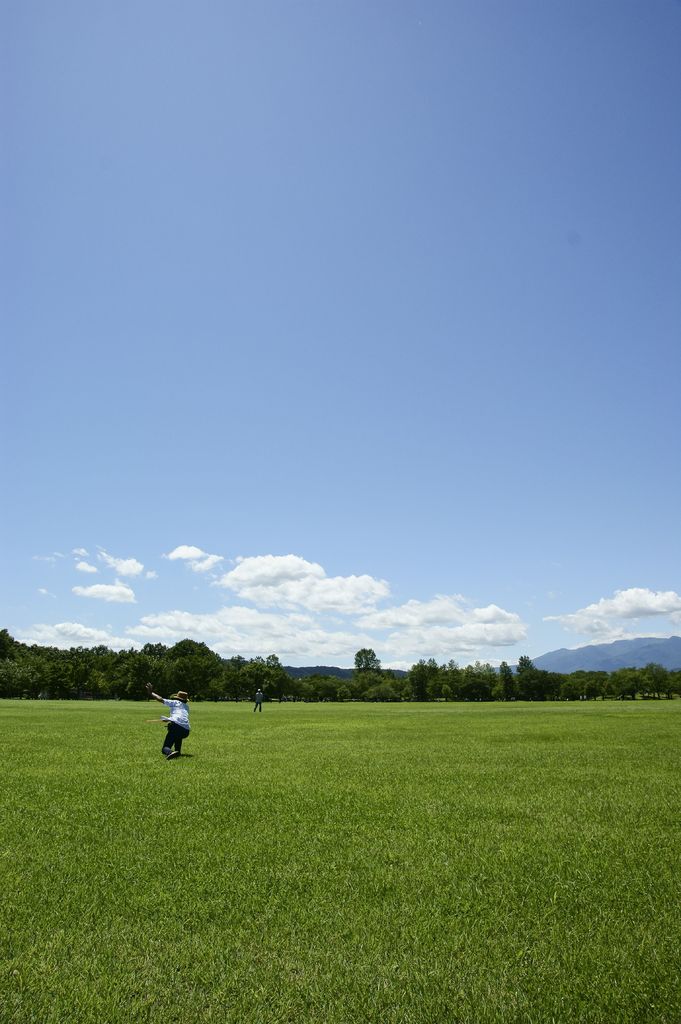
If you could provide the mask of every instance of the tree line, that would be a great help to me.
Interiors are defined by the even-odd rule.
[[[147,643],[141,650],[113,651],[104,646],[64,649],[21,644],[5,629],[0,632],[0,698],[101,699],[147,700],[147,683],[162,694],[185,689],[194,700],[250,700],[259,687],[271,700],[340,701],[521,701],[670,698],[681,694],[681,670],[670,671],[657,664],[606,672],[580,670],[566,675],[536,668],[529,657],[521,656],[515,670],[503,661],[498,669],[481,661],[461,668],[454,660],[439,665],[435,659],[420,660],[404,675],[383,668],[373,649],[365,648],[356,653],[352,675],[348,680],[329,675],[315,674],[300,678],[290,676],[276,655],[246,659],[240,656],[222,658],[203,643],[186,638],[172,646]]]

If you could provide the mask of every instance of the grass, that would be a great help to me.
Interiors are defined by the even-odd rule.
[[[108,1024],[112,1022],[219,1022],[223,1024],[572,1024],[578,1022],[679,1024],[681,1020],[679,892],[681,798],[679,754],[681,702],[502,705],[266,705],[261,716],[248,705],[194,705],[186,756],[169,764],[160,755],[162,727],[142,722],[159,708],[150,704],[4,702],[0,878],[0,1017],[11,1024]]]

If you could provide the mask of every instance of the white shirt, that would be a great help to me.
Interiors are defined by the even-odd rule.
[[[189,721],[189,712],[187,704],[178,700],[163,699],[163,703],[170,708],[169,720],[189,730],[190,726]]]

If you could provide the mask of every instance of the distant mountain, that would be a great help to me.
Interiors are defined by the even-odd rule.
[[[650,637],[616,641],[611,643],[590,645],[570,650],[565,648],[550,652],[533,659],[533,663],[537,668],[562,673],[568,673],[580,670],[610,672],[620,668],[633,667],[643,667],[652,662],[659,664],[668,669],[681,669],[681,637],[673,636],[663,639]]]
[[[313,675],[330,676],[342,679],[351,679],[354,671],[353,669],[330,666],[318,666],[298,667],[284,666],[285,671],[293,678],[305,678]],[[396,677],[404,677],[407,673],[402,670],[391,670]]]
[[[353,673],[353,669],[347,669],[330,666],[317,666],[301,667],[283,666],[288,675],[293,678],[305,678],[313,675],[330,676],[343,679],[350,679]]]

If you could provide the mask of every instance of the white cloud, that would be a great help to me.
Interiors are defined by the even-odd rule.
[[[115,584],[111,585],[107,584],[98,584],[87,587],[77,586],[72,588],[72,592],[79,596],[102,600],[109,602],[126,603],[135,603],[135,595],[133,590],[126,583],[116,580]]]
[[[208,554],[198,547],[189,545],[180,545],[171,552],[162,556],[170,560],[181,560],[187,562],[190,568],[195,572],[206,572],[216,566],[224,560],[223,557],[216,554]]]
[[[291,582],[307,579],[311,577],[319,579],[327,577],[325,571],[319,563],[312,563],[297,555],[290,554],[283,556],[269,555],[237,558],[237,567],[224,578],[233,581],[228,584],[236,590],[238,585],[245,586],[266,586],[273,587]]]
[[[88,573],[98,573],[99,570],[96,567],[89,563],[81,560],[82,561],[77,562],[75,567],[77,571]]]
[[[211,555],[206,555],[206,557],[198,560],[190,561],[189,564],[193,571],[198,572],[205,572],[213,568],[223,561],[223,557],[218,555],[213,554]]]
[[[328,630],[305,614],[266,612],[242,606],[226,606],[213,613],[199,614],[177,610],[142,617],[139,624],[128,629],[129,634],[145,642],[153,640],[171,643],[188,636],[202,641],[222,655],[242,654],[248,656],[276,653],[285,661],[289,659],[318,663],[340,661],[344,664],[352,663],[356,650],[373,642],[370,636],[348,630]]]
[[[368,630],[393,630],[380,644],[388,653],[388,660],[393,664],[403,664],[410,659],[409,664],[421,657],[433,657],[437,660],[447,660],[463,655],[473,655],[485,648],[512,646],[526,639],[527,628],[518,615],[493,604],[482,607],[474,607],[461,595],[438,595],[430,601],[411,600],[402,605],[378,611],[372,611],[357,618],[358,625]]]
[[[507,623],[512,624],[521,623],[518,615],[504,610],[493,604],[482,608],[471,608],[461,595],[439,595],[427,602],[411,600],[402,605],[378,611],[372,611],[360,617],[359,624],[368,629],[392,629],[396,628],[419,629],[425,626],[443,625],[448,627],[479,623]]]
[[[398,661],[402,660],[434,657],[438,661],[479,653],[482,648],[512,646],[526,639],[527,631],[526,627],[520,620],[513,622],[499,622],[495,623],[473,622],[459,626],[434,626],[392,633],[387,638],[384,645],[388,652],[391,660]]]
[[[113,650],[127,649],[140,646],[136,641],[111,635],[108,631],[85,626],[81,623],[69,622],[64,622],[52,625],[44,624],[33,625],[29,630],[20,635],[20,639],[25,643],[53,646],[65,649],[72,647],[89,647],[104,645]]]
[[[83,548],[74,548],[71,553],[75,556],[85,558],[89,556],[89,554],[87,550]]]
[[[32,560],[43,561],[52,564],[56,563],[57,559],[61,559],[65,557],[62,553],[58,552],[54,552],[53,554],[45,556],[37,555],[32,556]]]
[[[372,608],[377,601],[388,596],[390,592],[387,582],[367,575],[328,577],[320,564],[309,562],[299,556],[290,554],[285,556],[264,555],[237,559],[237,566],[218,580],[217,585],[232,590],[240,597],[261,606],[292,608],[298,606],[317,612],[334,611],[346,614],[358,614]]]
[[[180,545],[171,552],[162,556],[170,560],[189,560],[201,558],[205,553],[198,547],[186,545]]]
[[[633,588],[616,592],[614,598],[600,600],[597,605],[589,607],[597,609],[600,614],[625,618],[635,618],[645,616],[665,615],[674,612],[681,611],[681,597],[673,591],[653,591],[642,588]]]
[[[158,578],[158,574],[155,570],[150,570],[146,572],[145,577],[147,579],[154,579]]]
[[[144,571],[144,565],[135,558],[120,559],[110,555],[103,549],[100,549],[98,556],[100,561],[104,562],[108,567],[114,569],[120,576],[138,576]]]
[[[48,596],[54,598],[57,596],[55,595],[44,588],[38,588],[38,593],[44,596]]]
[[[586,634],[606,641],[627,638],[640,634],[634,634],[626,629],[622,622],[645,617],[668,616],[674,621],[681,621],[681,596],[673,591],[654,591],[644,588],[631,588],[617,591],[612,598],[602,598],[597,602],[569,614],[544,617],[544,621],[558,621],[569,631]]]

